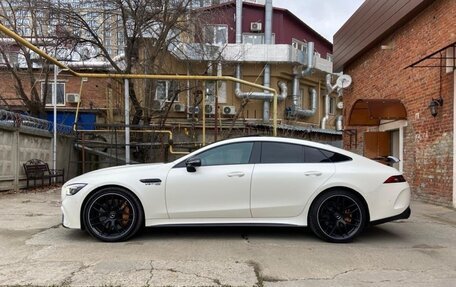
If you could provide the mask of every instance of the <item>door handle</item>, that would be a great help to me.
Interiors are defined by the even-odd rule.
[[[322,172],[318,171],[307,171],[309,172],[305,172],[304,175],[307,176],[321,176],[322,174]]]
[[[228,173],[227,176],[230,177],[242,177],[246,174],[242,172],[230,172],[232,173]]]

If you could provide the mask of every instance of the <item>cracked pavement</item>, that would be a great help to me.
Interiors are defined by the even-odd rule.
[[[456,286],[456,210],[413,201],[412,214],[410,219],[385,224],[369,228],[352,244],[333,244],[322,242],[304,228],[276,227],[176,227],[148,228],[128,242],[116,243],[104,243],[97,241],[82,231],[65,229],[60,226],[59,190],[51,190],[43,193],[0,194],[1,207],[0,212],[0,286],[215,286],[262,286],[266,287],[299,286]]]

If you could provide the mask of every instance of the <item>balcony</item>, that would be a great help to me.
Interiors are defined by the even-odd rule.
[[[282,44],[271,45],[259,44],[229,44],[222,46],[218,46],[194,43],[178,43],[170,45],[169,49],[171,53],[181,60],[194,61],[219,61],[233,63],[262,63],[281,64],[300,65],[307,66],[307,59],[305,51],[298,50],[290,45]],[[315,65],[315,69],[328,73],[332,73],[332,62],[315,55],[314,57]]]

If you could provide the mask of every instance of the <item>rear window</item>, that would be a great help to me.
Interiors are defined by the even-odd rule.
[[[331,162],[325,154],[319,149],[311,147],[305,147],[305,162],[308,163],[318,163]]]
[[[330,161],[334,163],[347,161],[351,161],[353,159],[349,157],[341,154],[325,150],[320,150]]]

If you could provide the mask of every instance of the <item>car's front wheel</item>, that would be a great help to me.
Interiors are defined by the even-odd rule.
[[[330,242],[342,243],[352,241],[355,237],[361,233],[365,226],[367,221],[367,211],[362,201],[354,194],[345,190],[333,190],[324,194],[315,200],[311,207],[309,215],[309,224],[312,231],[319,237]]]
[[[140,228],[143,221],[143,216],[139,201],[128,192],[120,188],[114,187],[110,187],[99,190],[92,194],[85,205],[83,212],[83,219],[86,230],[94,237],[103,241],[113,242],[126,240],[135,234]]]

